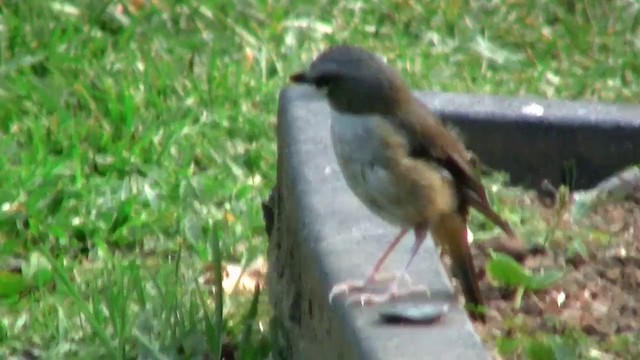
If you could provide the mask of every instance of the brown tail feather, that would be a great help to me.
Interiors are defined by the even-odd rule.
[[[452,261],[452,266],[454,274],[459,280],[466,302],[475,306],[484,306],[484,301],[480,290],[476,273],[467,238],[466,220],[465,217],[459,214],[449,214],[441,217],[437,223],[432,227],[432,234],[437,242],[443,247],[447,249]],[[471,311],[470,317],[484,322],[485,318],[484,314]]]
[[[491,221],[497,226],[501,228],[509,237],[514,238],[516,237],[515,233],[507,222],[495,212],[493,211],[487,203],[482,201],[475,196],[469,196],[473,194],[466,194],[468,195],[466,199],[469,205],[478,211]]]

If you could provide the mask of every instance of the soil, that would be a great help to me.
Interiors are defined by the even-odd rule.
[[[481,279],[481,288],[488,306],[487,320],[486,324],[475,323],[476,329],[486,342],[493,343],[499,338],[515,337],[519,334],[563,334],[579,332],[586,336],[596,349],[618,335],[633,335],[636,340],[635,350],[617,349],[606,351],[601,358],[620,359],[640,358],[640,280],[640,189],[636,189],[624,201],[599,207],[577,224],[571,218],[569,211],[570,207],[553,204],[536,194],[529,194],[527,203],[535,207],[548,227],[557,229],[544,248],[534,247],[529,249],[505,246],[505,238],[496,238],[486,242],[482,241],[474,245],[474,255]],[[561,269],[566,271],[565,276],[553,286],[542,291],[525,293],[518,309],[514,305],[515,291],[498,287],[492,284],[483,267],[489,259],[487,248],[499,249],[503,248],[525,267],[533,272],[539,272],[545,269]],[[574,251],[578,243],[582,253]],[[522,358],[520,353],[513,358]]]

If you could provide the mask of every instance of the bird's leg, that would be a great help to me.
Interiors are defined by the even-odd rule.
[[[408,228],[403,228],[393,240],[383,253],[379,258],[376,263],[373,269],[367,278],[366,283],[369,284],[375,282],[378,277],[378,273],[379,271],[390,254],[395,248],[399,243],[401,239],[405,236],[408,231]],[[386,278],[383,275],[382,278]]]
[[[369,286],[379,281],[383,281],[391,279],[395,279],[398,275],[394,274],[390,276],[386,274],[382,276],[378,274],[384,263],[388,257],[408,231],[407,227],[400,230],[400,231],[379,258],[365,281],[357,280],[349,280],[341,282],[335,285],[330,292],[329,297],[330,303],[335,295],[343,294],[347,294],[351,292],[362,292]]]
[[[361,293],[350,297],[347,301],[348,303],[359,302],[363,305],[369,305],[382,303],[396,298],[410,295],[416,293],[425,293],[430,296],[429,288],[421,285],[414,285],[408,273],[408,269],[424,241],[428,232],[428,228],[425,226],[415,227],[414,231],[415,239],[411,249],[410,256],[405,266],[403,271],[396,275],[393,281],[383,293],[377,294],[369,292]],[[407,289],[401,290],[399,286],[402,279],[407,283]]]

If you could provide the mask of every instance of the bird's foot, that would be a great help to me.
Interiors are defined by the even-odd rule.
[[[413,284],[409,275],[405,272],[402,272],[398,274],[397,273],[395,278],[387,288],[387,289],[380,293],[370,292],[362,292],[348,297],[346,303],[349,305],[358,303],[362,306],[377,305],[399,298],[409,296],[415,294],[425,294],[430,298],[430,292],[427,286]],[[401,289],[401,284],[405,287]]]
[[[369,287],[382,283],[386,283],[397,280],[398,274],[395,273],[390,274],[377,274],[373,277],[371,277],[366,280],[347,280],[334,285],[329,294],[329,302],[331,303],[334,297],[341,295],[348,295],[351,293],[362,293],[366,291]]]
[[[416,293],[425,293],[430,296],[429,289],[422,285],[414,285],[410,277],[406,272],[402,272],[377,276],[376,278],[365,281],[346,281],[335,285],[331,291],[329,297],[330,303],[336,295],[343,294],[347,295],[346,303],[349,305],[358,303],[362,306],[380,304],[400,297],[404,297]],[[387,283],[391,282],[383,292],[376,292],[369,289],[372,285],[382,283]],[[400,289],[400,285],[404,285],[404,289]]]

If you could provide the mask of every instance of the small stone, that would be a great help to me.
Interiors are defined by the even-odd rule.
[[[571,309],[567,309],[562,312],[560,316],[560,318],[570,325],[575,326],[579,326],[581,322],[581,317],[583,312],[581,309],[573,308]]]
[[[612,282],[618,282],[621,276],[621,272],[620,268],[610,268],[606,270],[604,276],[605,274],[606,279]]]
[[[440,319],[445,314],[449,311],[449,304],[396,304],[380,311],[379,314],[382,321],[386,323],[432,323]]]
[[[610,301],[607,299],[601,297],[592,303],[591,308],[592,313],[596,317],[600,317],[604,316],[608,312],[611,305]]]

